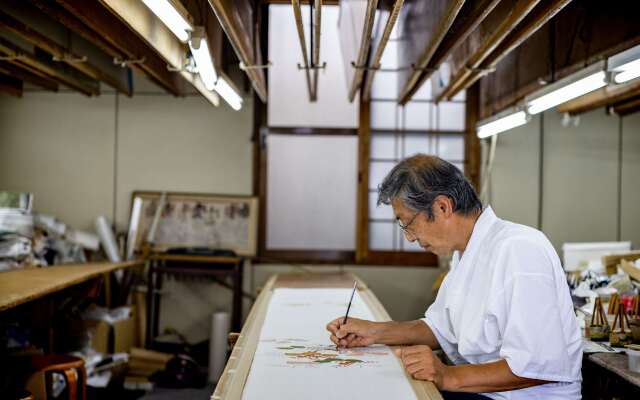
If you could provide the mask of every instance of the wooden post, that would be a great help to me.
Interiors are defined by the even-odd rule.
[[[466,129],[465,140],[465,173],[477,190],[480,190],[480,142],[476,132],[476,126],[478,119],[480,99],[479,98],[480,93],[478,82],[468,89],[466,96],[466,107],[465,111],[466,115],[465,122]]]
[[[369,246],[369,232],[368,228],[369,206],[369,177],[370,143],[371,134],[370,123],[370,102],[361,99],[359,113],[358,144],[358,181],[357,204],[356,239],[356,263],[362,263],[367,259]]]

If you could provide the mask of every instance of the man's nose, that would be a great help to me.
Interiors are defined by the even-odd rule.
[[[412,242],[416,241],[417,237],[411,232],[407,230],[405,230],[404,233],[404,235],[407,241]]]

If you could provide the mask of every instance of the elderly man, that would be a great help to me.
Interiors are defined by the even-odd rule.
[[[453,255],[451,269],[443,282],[434,302],[427,310],[423,319],[405,322],[374,322],[351,318],[343,325],[341,316],[327,325],[333,342],[342,347],[366,346],[376,343],[405,346],[398,353],[408,373],[416,379],[432,381],[447,398],[540,399],[579,399],[581,395],[581,371],[582,343],[565,277],[557,254],[544,234],[535,229],[499,219],[489,206],[484,209],[470,183],[455,166],[435,156],[417,155],[400,162],[380,184],[378,204],[390,204],[407,240],[419,243],[421,247],[440,256]],[[445,365],[432,353],[433,349],[442,349],[454,365]],[[471,395],[452,392],[483,393]]]

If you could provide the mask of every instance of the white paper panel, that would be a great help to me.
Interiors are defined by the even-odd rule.
[[[447,160],[460,161],[464,160],[464,137],[461,135],[440,135],[437,140],[437,148],[439,157]]]
[[[421,102],[408,102],[404,108],[405,116],[405,123],[404,128],[408,130],[428,130],[433,129],[431,114],[431,110],[433,106],[431,103]]]
[[[310,136],[276,135],[268,135],[267,198],[267,248],[272,249],[300,249],[353,250],[355,246],[355,223],[357,176],[357,136]]]
[[[465,103],[442,102],[437,106],[438,110],[438,124],[437,129],[444,131],[465,131]]]
[[[389,101],[382,102],[378,101],[372,101],[370,104],[371,121],[370,121],[372,129],[395,129],[399,127],[399,115],[400,117],[399,109],[395,102]]]
[[[393,159],[396,157],[395,152],[395,138],[393,134],[376,134],[371,136],[370,147],[371,145],[370,152],[371,150],[370,156],[371,158],[384,159]]]
[[[369,218],[374,219],[391,219],[391,220],[395,219],[391,205],[386,205],[382,204],[379,206],[376,205],[378,197],[377,192],[369,192]]]
[[[394,250],[393,241],[393,232],[395,228],[395,222],[369,222],[369,248],[372,250]]]
[[[330,340],[325,327],[329,321],[344,315],[351,293],[350,289],[281,289],[274,290],[260,335],[259,342],[243,392],[243,400],[261,400],[268,399],[291,400],[307,399],[311,400],[340,399],[364,400],[391,399],[417,399],[415,394],[398,359],[387,346],[376,345],[371,347],[337,351]],[[374,316],[356,292],[349,315],[358,318],[372,320]]]
[[[389,41],[386,46],[384,50],[383,55],[381,59],[381,68],[388,69],[395,69],[399,67],[398,62],[398,41]],[[376,75],[379,73],[377,71]]]
[[[433,136],[426,133],[422,135],[416,134],[406,135],[404,141],[404,153],[407,158],[418,153],[429,154],[433,154],[435,150],[434,145],[435,140]]]
[[[376,161],[370,163],[369,188],[373,189],[377,188],[379,184],[381,184],[383,180],[390,171],[395,166],[396,162],[374,162]]]
[[[431,79],[427,79],[414,95],[411,100],[432,100],[433,98],[431,84]]]
[[[373,84],[371,90],[371,94],[372,102],[379,99],[390,100],[397,100],[398,84],[398,74],[395,72],[378,71],[374,76]]]
[[[269,8],[269,59],[273,64],[268,70],[269,85],[268,96],[268,125],[280,127],[335,127],[356,128],[358,124],[358,98],[349,104],[347,85],[338,29],[338,7],[329,5],[322,6],[322,26],[320,62],[326,62],[328,66],[319,73],[317,101],[312,103],[309,99],[305,71],[298,69],[297,65],[302,61],[300,47],[291,5],[279,5],[271,4]],[[309,7],[302,7],[302,19],[305,27],[309,27]]]

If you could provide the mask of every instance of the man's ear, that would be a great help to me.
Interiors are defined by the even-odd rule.
[[[452,200],[448,197],[443,195],[439,195],[434,199],[433,204],[433,208],[434,212],[446,218],[448,218],[452,216],[454,212],[453,209],[453,204]]]

